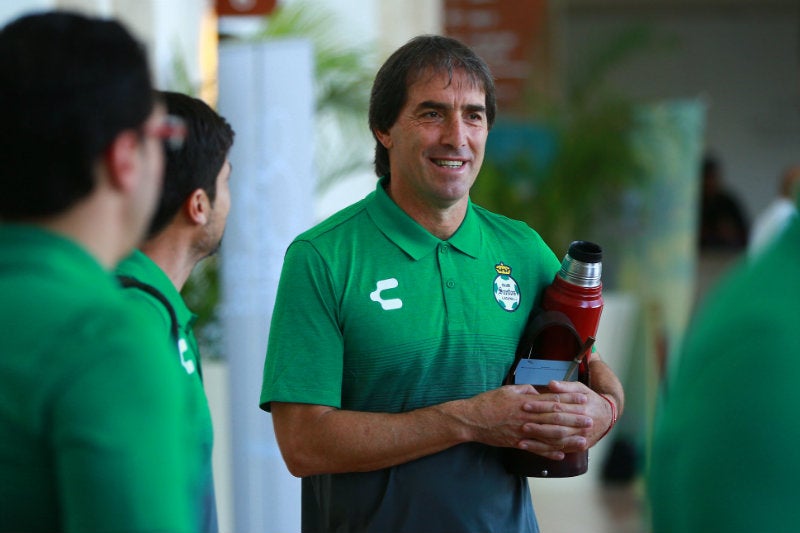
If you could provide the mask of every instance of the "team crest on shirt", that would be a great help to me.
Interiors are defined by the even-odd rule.
[[[494,280],[493,285],[494,297],[502,309],[509,312],[515,311],[519,306],[521,296],[519,287],[516,281],[511,275],[512,268],[502,263],[495,265],[497,275]]]

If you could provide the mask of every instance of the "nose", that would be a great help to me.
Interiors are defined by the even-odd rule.
[[[459,148],[465,145],[467,136],[466,126],[460,116],[453,116],[446,121],[443,128],[441,142],[446,145]]]

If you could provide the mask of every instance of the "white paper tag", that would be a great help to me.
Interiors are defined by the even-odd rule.
[[[572,361],[550,360],[527,358],[519,361],[514,373],[514,384],[529,384],[537,386],[543,386],[549,384],[551,380],[562,381]],[[578,372],[573,372],[572,382],[577,379]]]

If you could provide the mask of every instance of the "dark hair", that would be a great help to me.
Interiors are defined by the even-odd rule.
[[[152,111],[154,98],[145,50],[120,23],[113,20],[91,18],[69,12],[48,12],[21,17],[0,30],[0,171],[0,218],[13,219],[33,218],[61,213],[89,194],[95,186],[94,166],[99,157],[121,131],[142,126]]]
[[[180,149],[174,151],[166,150],[166,158],[162,196],[148,232],[148,238],[157,234],[171,222],[191,193],[199,188],[204,190],[213,204],[216,197],[216,179],[227,157],[233,142],[234,132],[229,123],[202,100],[176,92],[160,92],[161,97],[165,103],[169,114],[179,116],[185,121],[187,130],[185,141]]]
[[[488,66],[473,50],[459,41],[448,37],[432,35],[422,35],[414,38],[394,52],[378,71],[372,88],[369,111],[369,127],[375,137],[375,131],[386,132],[392,127],[407,99],[408,88],[424,74],[446,72],[452,81],[453,72],[457,70],[463,71],[484,90],[488,127],[493,127],[496,111],[496,101],[494,81]],[[375,172],[380,177],[390,174],[388,150],[376,138],[375,161]]]

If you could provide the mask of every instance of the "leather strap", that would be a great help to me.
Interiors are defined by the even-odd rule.
[[[525,328],[522,338],[517,350],[516,358],[532,357],[536,355],[529,351],[535,344],[535,342],[542,333],[547,330],[554,327],[563,328],[569,333],[575,341],[575,355],[579,355],[578,354],[583,342],[573,323],[565,313],[553,310],[539,310]]]
[[[526,358],[537,358],[537,354],[533,350],[540,335],[552,328],[560,328],[565,330],[574,341],[574,349],[570,350],[571,356],[569,360],[574,360],[584,355],[594,342],[594,338],[590,337],[584,342],[570,318],[564,313],[559,311],[539,309],[532,314],[532,318],[526,326],[516,352],[514,362],[505,379],[505,384],[514,384],[514,372],[520,360]]]

